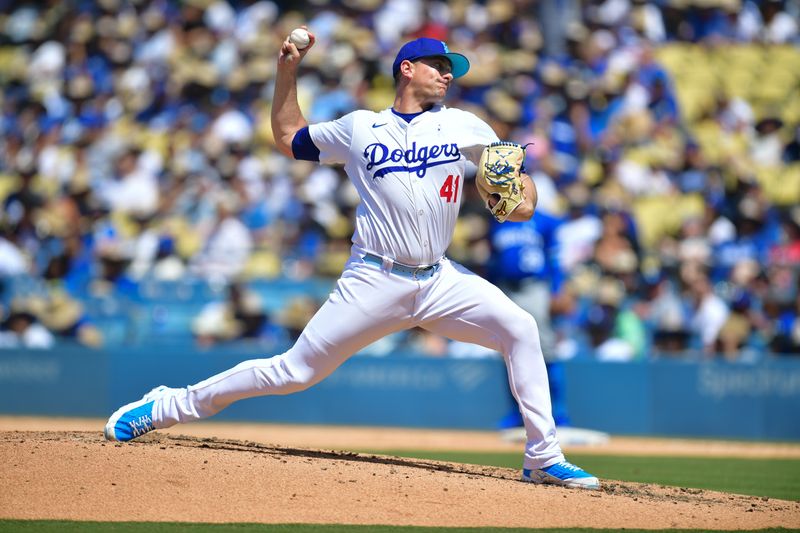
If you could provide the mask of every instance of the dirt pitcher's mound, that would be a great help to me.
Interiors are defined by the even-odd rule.
[[[363,454],[282,447],[240,441],[151,434],[131,444],[106,443],[99,432],[8,432],[0,432],[0,518],[79,520],[375,524],[438,526],[754,529],[779,526],[796,527],[800,522],[800,503],[695,490],[606,481],[601,491],[593,492],[527,484],[517,481],[517,470]]]

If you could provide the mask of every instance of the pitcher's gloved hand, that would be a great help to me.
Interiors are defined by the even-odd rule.
[[[482,197],[486,199],[487,207],[499,222],[505,222],[509,216],[526,198],[521,176],[525,155],[525,147],[516,143],[502,141],[493,143],[484,149],[477,168],[476,183]]]

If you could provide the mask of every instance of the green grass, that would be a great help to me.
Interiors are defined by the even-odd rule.
[[[262,524],[197,524],[175,523],[131,523],[95,522],[34,521],[0,520],[0,533],[78,533],[155,533],[262,533],[267,532],[286,533],[431,533],[442,531],[449,533],[524,533],[528,532],[545,533],[602,533],[619,531],[614,529],[593,529],[585,528],[563,529],[495,528],[440,528],[418,527],[383,526],[281,524],[276,525]],[[784,533],[792,530],[780,528],[771,528],[758,530],[748,530],[766,533]],[[625,529],[626,533],[657,533],[661,530],[647,530]],[[696,532],[705,530],[684,529],[669,531]],[[735,532],[742,533],[742,529]]]
[[[619,456],[584,455],[573,453],[567,458],[598,477],[607,479],[651,483],[692,488],[707,489],[748,495],[761,496],[791,500],[800,500],[800,460],[790,459],[697,458],[693,457]],[[521,458],[519,453],[450,452],[413,451],[403,450],[374,452],[370,453],[484,465],[517,468],[521,468]]]

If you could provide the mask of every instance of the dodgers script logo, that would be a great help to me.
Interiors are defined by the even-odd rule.
[[[371,172],[374,167],[380,167],[373,174],[373,180],[392,172],[403,171],[414,173],[421,178],[425,176],[427,169],[433,167],[457,161],[461,158],[460,151],[456,143],[420,147],[414,142],[408,150],[396,149],[391,150],[385,145],[381,143],[374,143],[367,146],[364,151],[364,157],[367,162],[366,170]],[[400,165],[392,165],[392,163],[400,163]]]

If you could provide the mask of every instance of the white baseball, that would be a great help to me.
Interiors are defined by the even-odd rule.
[[[289,36],[289,41],[296,46],[298,50],[305,49],[310,43],[310,39],[309,35],[307,31],[301,28],[298,28],[293,30]]]

